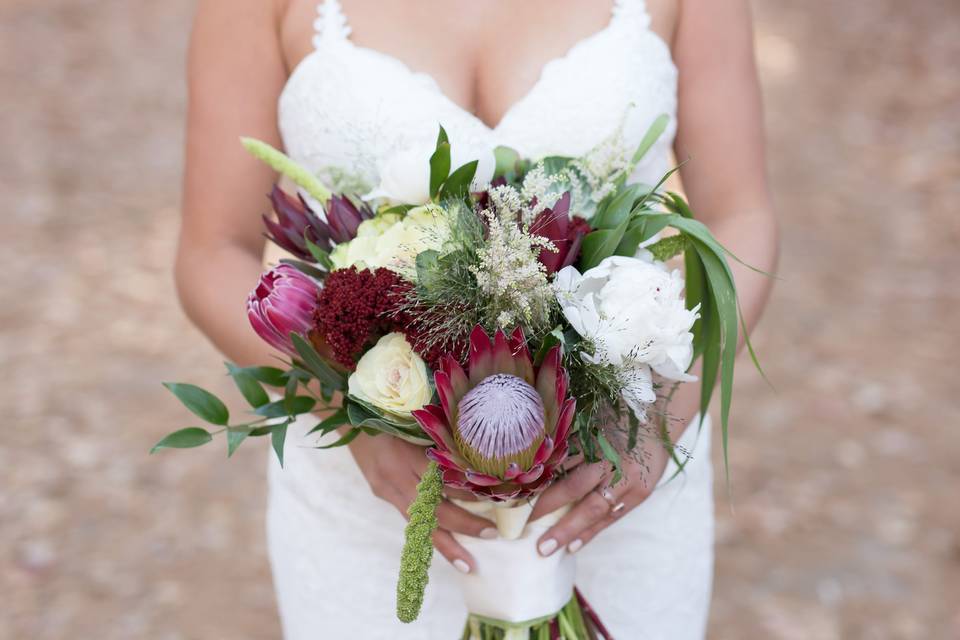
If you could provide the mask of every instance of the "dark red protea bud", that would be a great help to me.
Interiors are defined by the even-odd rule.
[[[326,205],[326,215],[330,239],[337,244],[347,242],[356,237],[358,227],[362,221],[373,217],[372,211],[363,203],[359,208],[348,197],[333,195]]]
[[[548,274],[552,274],[567,266],[572,265],[577,259],[584,236],[591,231],[590,225],[584,218],[577,216],[571,217],[569,213],[571,201],[571,192],[566,192],[552,207],[542,211],[533,222],[530,229],[531,233],[547,238],[553,243],[557,250],[556,252],[545,249],[539,254],[539,260],[546,268]]]
[[[358,207],[344,196],[332,196],[327,204],[326,221],[317,216],[301,196],[293,197],[275,185],[269,197],[278,220],[274,221],[267,215],[262,216],[268,232],[267,237],[283,249],[301,259],[313,262],[313,257],[307,248],[305,237],[325,251],[331,250],[335,244],[349,241],[355,237],[357,228],[362,220],[372,217],[372,213],[366,206]]]

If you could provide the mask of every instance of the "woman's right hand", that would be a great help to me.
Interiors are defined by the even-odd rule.
[[[385,435],[373,436],[362,434],[348,445],[355,460],[375,496],[392,504],[406,518],[408,508],[416,496],[416,487],[428,464],[423,448],[394,437]],[[461,572],[469,573],[475,569],[474,558],[451,536],[452,532],[488,539],[496,537],[497,532],[493,524],[488,520],[472,514],[444,499],[437,509],[439,524],[433,535],[433,542],[436,549]]]

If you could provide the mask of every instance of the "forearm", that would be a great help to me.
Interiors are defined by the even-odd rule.
[[[276,352],[255,334],[246,317],[245,302],[250,291],[255,287],[262,268],[259,257],[239,245],[223,243],[213,247],[195,245],[184,239],[179,250],[176,267],[176,282],[181,304],[190,319],[228,359],[241,365],[270,364],[275,362]]]

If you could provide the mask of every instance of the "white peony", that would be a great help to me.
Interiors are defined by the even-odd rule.
[[[413,350],[402,333],[390,333],[382,338],[361,357],[354,372],[348,377],[348,391],[351,396],[397,416],[411,418],[412,411],[419,409],[430,402],[433,392],[429,382],[429,374],[426,364]]]
[[[383,199],[394,204],[424,204],[430,201],[430,159],[436,148],[435,141],[423,142],[405,148],[385,159],[378,168],[380,183],[376,188],[364,197],[364,199]],[[473,160],[478,160],[477,170],[471,185],[471,191],[479,191],[485,189],[493,178],[496,163],[492,148],[485,145],[466,145],[451,139],[451,171]]]
[[[404,216],[394,213],[382,214],[361,223],[357,231],[357,237],[348,242],[337,245],[329,256],[336,270],[353,266],[372,269],[384,267],[399,271],[412,266],[417,254],[430,249],[440,249],[450,233],[445,212],[434,204],[413,208]]]
[[[592,356],[584,356],[588,361],[615,365],[621,369],[628,381],[623,396],[633,408],[655,400],[649,368],[665,378],[680,381],[691,381],[697,378],[686,373],[691,363],[693,354],[691,329],[698,315],[698,308],[686,310],[683,292],[684,281],[679,270],[669,270],[661,263],[639,257],[611,256],[581,275],[574,267],[566,267],[557,274],[554,283],[557,299],[568,322],[579,335],[593,343],[595,349]]]

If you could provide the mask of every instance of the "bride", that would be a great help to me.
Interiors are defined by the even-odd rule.
[[[635,171],[634,179],[652,184],[670,167],[670,153],[688,161],[681,170],[683,186],[696,214],[734,254],[765,272],[775,268],[777,235],[765,178],[761,106],[753,55],[749,7],[741,0],[342,0],[199,0],[189,59],[189,104],[183,225],[176,270],[181,301],[191,318],[230,359],[242,363],[267,362],[270,355],[250,329],[240,304],[259,275],[264,248],[259,218],[275,175],[245,154],[237,138],[250,135],[280,147],[336,187],[369,188],[377,184],[380,166],[394,153],[431,144],[441,123],[449,133],[454,150],[488,150],[502,143],[529,157],[582,154],[616,134],[633,148],[656,116],[667,112],[672,125]],[[449,503],[443,503],[434,545],[447,561],[434,563],[423,613],[415,624],[403,625],[394,619],[394,587],[405,512],[426,462],[421,450],[397,439],[362,436],[347,447],[320,453],[300,446],[295,432],[287,441],[285,470],[271,463],[268,520],[269,550],[285,638],[443,639],[459,637],[465,615],[451,573],[483,570],[450,533],[488,537],[488,523]],[[634,462],[626,480],[612,487],[605,465],[581,465],[543,494],[534,518],[572,501],[576,506],[537,542],[540,554],[578,553],[578,583],[617,639],[704,638],[711,591],[713,556],[713,509],[709,427],[697,429],[698,388],[689,383],[671,400],[672,438],[693,454],[683,473],[670,481],[675,469],[662,445],[650,444],[644,469]],[[765,303],[771,280],[733,264],[747,326],[753,327]]]

